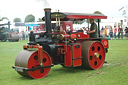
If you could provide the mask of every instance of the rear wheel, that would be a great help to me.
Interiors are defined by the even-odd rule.
[[[9,43],[10,42],[14,41],[12,39],[8,39]]]
[[[6,42],[7,41],[7,37],[4,35],[2,35],[2,39],[1,40],[2,42]]]
[[[7,39],[3,39],[0,41],[5,42],[7,41]]]
[[[84,41],[82,44],[82,54],[83,58],[82,61],[82,65],[84,68],[91,69],[97,69],[101,68],[104,63],[105,59],[105,50],[103,46],[100,42],[96,41]]]
[[[27,68],[38,68],[36,67],[40,66],[38,52],[36,51],[30,51],[24,50],[20,52],[16,58],[15,62],[15,66],[17,66]],[[49,68],[44,68],[32,71],[27,71],[19,72],[17,71],[19,74],[25,77],[28,77],[36,79],[45,77],[46,76],[47,76],[51,68],[52,67],[47,67]],[[49,55],[44,51],[43,52],[43,56],[42,63],[43,61],[43,66],[46,66],[51,65],[51,59]]]
[[[14,40],[17,42],[20,40],[18,39]]]

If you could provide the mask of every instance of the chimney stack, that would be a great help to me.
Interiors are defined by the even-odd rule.
[[[46,8],[44,9],[45,13],[45,24],[46,32],[51,33],[51,8]]]

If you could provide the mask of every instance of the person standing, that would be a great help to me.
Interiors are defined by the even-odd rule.
[[[22,31],[22,40],[25,40],[25,33],[26,32]]]
[[[28,31],[26,29],[25,34],[25,39],[28,40]]]
[[[104,27],[102,26],[100,33],[101,36],[103,36]]]
[[[111,41],[113,38],[113,30],[111,25],[110,27],[109,33],[110,37]]]
[[[123,39],[123,28],[121,28],[121,39]]]
[[[116,41],[116,36],[117,30],[116,26],[114,26],[114,35]]]
[[[102,25],[101,32],[103,32],[104,28]]]
[[[126,27],[125,30],[125,35],[128,40],[128,27]]]
[[[90,25],[91,23],[90,30],[91,31],[86,32],[89,34],[90,38],[98,38],[98,34],[96,22],[95,24],[94,19],[90,19]]]
[[[118,39],[120,39],[121,29],[119,25],[118,28]]]
[[[107,38],[107,29],[105,25],[104,32],[104,34]]]

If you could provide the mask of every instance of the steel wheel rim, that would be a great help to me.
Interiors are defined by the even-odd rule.
[[[103,45],[98,41],[84,41],[82,44],[82,57],[83,55],[82,63],[82,67],[89,69],[97,69],[101,68],[104,62],[105,58],[105,51]]]
[[[36,51],[30,51],[24,50],[20,52],[17,57],[15,62],[15,66],[23,67],[28,68],[35,68],[39,66],[40,65],[39,62],[38,52]],[[52,67],[48,67],[48,68],[39,69],[34,71],[30,71],[18,72],[19,74],[25,77],[28,77],[36,79],[42,78],[47,76],[51,68]],[[51,59],[47,52],[43,51],[43,57],[42,62],[43,60],[43,66],[46,66],[51,65]]]
[[[29,75],[33,78],[37,78],[35,79],[39,78],[42,78],[48,75],[49,71],[50,71],[51,67],[47,68],[45,68],[33,71],[29,71]],[[36,53],[32,55],[28,62],[28,68],[34,68],[39,66],[40,65],[39,61],[39,57],[36,55],[38,55],[37,52]],[[51,61],[50,57],[48,57],[49,55],[45,52],[43,52],[43,57],[42,62],[43,60],[43,66],[46,66],[51,65],[51,62],[48,61]],[[33,57],[37,56],[37,60]]]
[[[101,68],[104,62],[105,58],[105,52],[102,44],[98,42],[94,42],[91,46],[89,50],[88,59],[90,65],[92,69],[97,69]],[[93,49],[94,47],[94,51]]]

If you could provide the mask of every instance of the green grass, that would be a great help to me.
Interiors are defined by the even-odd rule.
[[[65,68],[59,65],[57,65],[51,68],[51,70],[47,77],[40,79],[31,79],[20,76],[13,68],[12,70],[12,66],[14,66],[16,56],[22,49],[23,45],[27,45],[27,41],[13,42],[0,42],[0,85],[128,85],[128,40],[110,40],[109,43],[109,50],[107,54],[105,55],[107,56],[106,59],[108,63],[104,65],[101,69],[95,70],[88,70],[76,68]]]

